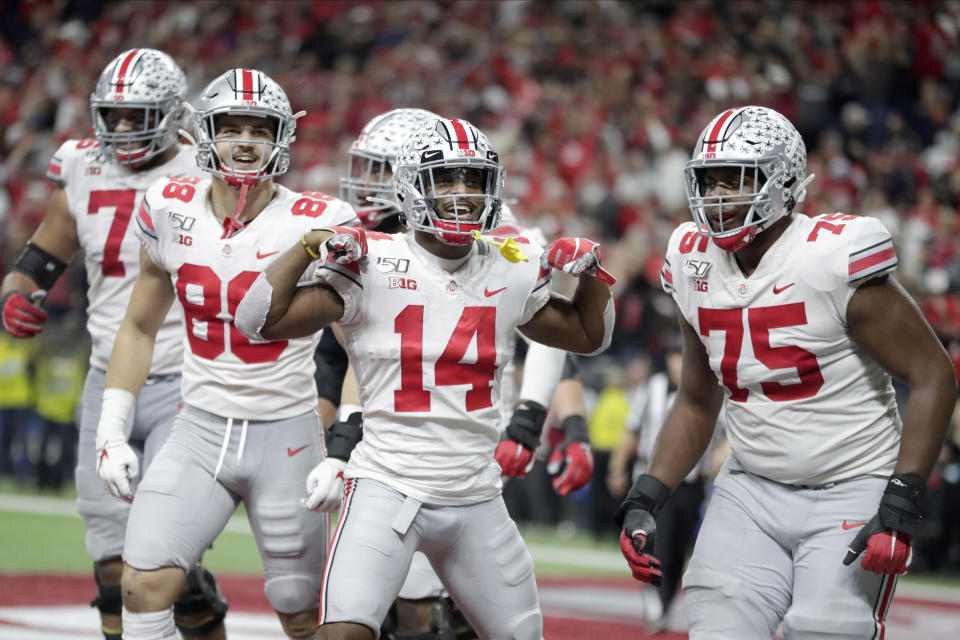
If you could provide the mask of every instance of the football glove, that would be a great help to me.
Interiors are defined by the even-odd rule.
[[[600,266],[599,247],[597,243],[585,238],[574,238],[564,237],[553,241],[545,250],[541,256],[541,267],[546,268],[551,268],[563,271],[574,276],[590,275],[596,277],[607,285],[613,285],[616,281],[612,275]]]
[[[639,477],[616,514],[617,523],[621,527],[620,548],[636,580],[658,586],[663,579],[659,561],[653,556],[655,548],[656,528],[655,515],[666,501],[670,493],[669,488],[653,476],[646,474]]]
[[[105,488],[114,496],[132,502],[134,494],[131,484],[139,475],[139,461],[135,452],[124,439],[118,440],[101,442],[98,435],[97,450],[97,469],[98,475]]]
[[[310,511],[332,512],[338,508],[343,491],[343,472],[347,464],[345,460],[328,457],[320,463],[309,473],[306,483],[307,498],[303,502],[303,506]]]
[[[523,477],[532,469],[534,462],[534,453],[540,442],[540,436],[547,413],[547,409],[540,404],[534,401],[527,400],[522,402],[516,409],[505,431],[506,438],[499,443],[495,452],[495,459],[502,469],[502,475],[510,477]]]
[[[861,565],[863,569],[878,574],[904,574],[912,561],[912,539],[919,532],[922,516],[920,507],[926,487],[925,483],[917,474],[892,474],[880,502],[877,514],[857,533],[847,550],[843,563],[848,566],[862,553]]]
[[[323,228],[334,234],[322,244],[326,254],[339,264],[346,264],[356,262],[362,259],[367,253],[366,231],[361,227],[353,227],[334,226]]]
[[[23,292],[17,291],[8,292],[0,301],[0,312],[2,312],[2,323],[4,328],[12,336],[18,338],[32,338],[41,332],[48,314],[38,306],[46,298],[46,291],[39,289],[30,293],[28,298]]]
[[[593,471],[594,463],[591,449],[589,443],[587,425],[583,416],[577,415],[571,415],[564,419],[560,426],[565,435],[564,441],[554,449],[548,460],[547,467],[548,474],[552,476],[552,483],[555,490],[560,496],[564,496],[585,486],[589,481]]]

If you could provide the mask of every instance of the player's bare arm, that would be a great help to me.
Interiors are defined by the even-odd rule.
[[[692,326],[680,315],[683,343],[683,362],[676,400],[668,412],[656,442],[648,474],[653,476],[672,489],[679,485],[700,459],[709,445],[723,401],[723,394],[709,365],[706,351]]]
[[[296,287],[299,281],[312,262],[318,258],[325,249],[324,243],[334,235],[330,230],[318,230],[307,234],[296,244],[279,256],[251,287],[247,295],[238,307],[235,323],[239,329],[249,336],[273,340],[308,336],[336,321],[343,315],[343,301],[339,294],[325,282],[317,281],[314,286]]]
[[[885,278],[860,285],[847,306],[847,319],[852,337],[892,376],[904,382],[911,390],[903,419],[902,437],[895,474],[916,474],[925,480],[929,475],[940,451],[957,397],[957,384],[950,358],[911,298],[895,280]]]
[[[68,263],[79,248],[79,242],[74,221],[70,214],[66,192],[62,187],[56,190],[50,200],[45,218],[31,239],[32,243],[64,263]],[[31,276],[19,271],[13,271],[3,279],[2,294],[12,291],[30,291],[38,288],[38,284]]]
[[[47,314],[39,306],[48,291],[65,269],[67,264],[79,247],[75,223],[70,214],[66,190],[60,186],[53,194],[45,218],[23,252],[17,259],[12,270],[5,277],[0,288],[0,304],[4,328],[12,335],[19,338],[30,338],[41,332]]]
[[[528,338],[546,345],[581,354],[592,354],[602,349],[605,341],[605,313],[608,304],[613,305],[610,287],[591,275],[580,278],[578,286],[572,300],[568,301],[559,297],[553,297],[525,324],[518,328]]]
[[[140,257],[140,269],[126,313],[117,335],[105,379],[105,389],[118,388],[137,394],[148,376],[156,335],[175,297],[175,293],[168,273],[155,264],[145,249],[141,248]]]

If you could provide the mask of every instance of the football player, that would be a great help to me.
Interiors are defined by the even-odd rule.
[[[794,126],[781,114],[765,107],[751,106],[724,110],[704,128],[683,174],[694,221],[677,227],[670,240],[662,273],[663,287],[676,299],[683,336],[681,378],[676,399],[663,424],[647,473],[636,480],[619,511],[622,550],[637,580],[659,583],[654,515],[699,459],[710,441],[721,405],[732,452],[719,476],[683,582],[691,638],[770,639],[782,620],[787,638],[881,638],[897,578],[909,568],[912,538],[919,530],[925,483],[938,454],[957,395],[957,382],[947,354],[910,297],[892,277],[898,261],[890,234],[877,219],[836,213],[811,217],[794,213],[813,175],[807,176],[805,144]],[[890,376],[904,380],[911,392],[901,425]]]
[[[505,430],[516,430],[525,435],[520,464],[513,460],[512,441],[506,438],[497,455],[511,459],[512,476],[524,476],[531,464],[554,392],[562,378],[565,389],[558,397],[555,408],[561,432],[566,436],[551,456],[549,468],[558,494],[565,495],[581,487],[590,479],[592,464],[584,415],[582,386],[576,376],[576,365],[567,352],[532,342],[528,353],[521,391],[513,383],[513,360],[506,366],[502,387],[502,403]],[[401,108],[378,115],[366,124],[349,149],[347,175],[340,180],[340,196],[357,210],[365,229],[387,233],[399,233],[405,230],[398,209],[391,205],[393,169],[403,142],[427,121],[440,117],[423,109]],[[475,638],[475,634],[446,594],[445,589],[424,555],[418,551],[413,557],[410,570],[381,630],[382,636],[389,640],[410,640],[435,637],[432,631],[452,633],[458,638]],[[357,426],[362,419],[358,414],[352,424],[347,418],[361,410],[351,375],[344,390],[340,414],[345,419],[333,425],[331,446],[326,461],[312,472],[308,480],[308,508],[332,511],[339,507],[342,494],[342,473],[353,447],[363,435]],[[511,237],[522,243],[536,242],[543,246],[547,244],[541,232],[521,229],[507,206],[502,206],[501,226],[491,233],[501,239]],[[345,378],[347,356],[331,332],[324,332],[320,347],[328,354],[329,369],[344,371],[340,376],[326,376],[324,385],[318,378],[318,388]],[[341,402],[341,385],[329,388],[333,407]],[[517,390],[522,401],[514,412]]]
[[[99,608],[104,637],[117,640],[121,637],[121,554],[130,504],[109,495],[97,478],[95,444],[105,372],[116,335],[138,273],[139,244],[130,221],[150,184],[167,175],[197,176],[201,173],[194,160],[195,148],[178,143],[186,84],[184,73],[167,54],[146,48],[125,51],[104,67],[90,101],[96,139],[67,140],[52,157],[46,175],[57,184],[44,219],[2,285],[3,326],[13,337],[30,338],[41,332],[47,315],[40,304],[78,250],[83,248],[88,287],[87,327],[92,339],[90,366],[82,395],[76,475],[77,504],[86,528],[86,550],[93,561],[98,594],[93,604]],[[154,350],[148,356],[145,386],[122,429],[139,466],[147,468],[168,434],[180,400],[180,371],[183,357],[180,333],[181,309],[178,304],[157,317],[158,326]],[[198,567],[189,567],[189,589],[175,604],[176,622],[183,633],[211,638],[222,637],[226,601],[218,594],[212,576]]]
[[[319,192],[295,193],[273,182],[286,171],[297,119],[281,86],[256,69],[233,69],[214,79],[202,92],[192,119],[197,141],[196,162],[210,178],[170,177],[150,187],[137,214],[141,268],[108,365],[96,441],[100,478],[113,494],[133,500],[132,480],[137,476],[136,462],[122,427],[143,385],[161,318],[177,299],[184,309],[183,409],[176,415],[172,432],[137,489],[127,528],[122,582],[124,638],[151,639],[175,635],[171,605],[185,578],[185,572],[221,531],[240,502],[244,504],[263,561],[266,595],[289,638],[313,638],[316,632],[319,583],[327,548],[328,516],[301,509],[306,474],[323,458],[313,373],[314,338],[269,342],[247,340],[232,323],[236,305],[259,274],[284,248],[287,237],[329,224],[357,224],[356,215],[347,204]]]
[[[357,375],[364,414],[364,435],[345,468],[346,497],[323,580],[321,638],[374,638],[402,585],[415,550],[424,551],[458,605],[481,637],[542,638],[542,623],[531,558],[501,499],[500,468],[492,457],[499,440],[499,382],[515,329],[544,344],[587,354],[598,354],[608,345],[614,318],[609,275],[599,266],[598,245],[586,239],[560,238],[545,250],[532,246],[521,254],[497,251],[477,238],[498,228],[505,171],[485,135],[465,121],[441,119],[428,122],[402,145],[393,179],[394,197],[410,232],[401,236],[341,229],[308,233],[253,284],[237,311],[237,323],[248,336],[281,339],[338,322]],[[572,302],[549,294],[550,271],[556,268],[580,277]],[[312,258],[318,259],[316,286],[295,288]]]

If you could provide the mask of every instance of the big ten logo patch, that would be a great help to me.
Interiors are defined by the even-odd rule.
[[[698,292],[708,292],[708,282],[704,280],[695,280],[695,290]]]
[[[417,282],[413,279],[392,276],[388,278],[388,288],[393,289],[398,289],[417,290]]]
[[[186,246],[192,246],[193,242],[191,236],[178,233],[174,231],[172,234],[172,238],[175,243],[180,244]]]
[[[92,175],[101,175],[101,168],[98,166],[89,166],[86,170],[85,174],[89,176]]]

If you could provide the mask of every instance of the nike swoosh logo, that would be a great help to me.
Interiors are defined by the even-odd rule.
[[[787,285],[783,287],[778,288],[775,284],[773,287],[773,292],[774,294],[778,294],[791,287],[795,285],[796,284],[795,282]]]
[[[843,530],[847,530],[855,528],[866,525],[868,522],[848,523],[845,519],[842,524]]]
[[[258,250],[255,256],[259,259],[263,259],[276,254],[280,252],[279,251],[275,251],[267,253],[262,253]]]
[[[293,456],[307,448],[310,445],[304,445],[304,446],[294,449],[287,448],[287,455],[292,457]]]
[[[485,287],[484,292],[484,296],[489,297],[495,295],[505,290],[508,287],[502,287],[502,288],[491,291]]]
[[[98,464],[98,472],[102,464],[103,460],[108,457],[108,453],[106,449],[105,449],[101,451],[101,452]]]

